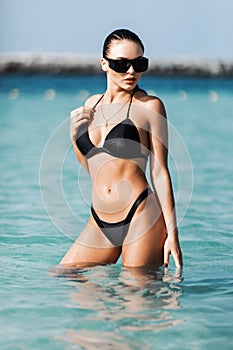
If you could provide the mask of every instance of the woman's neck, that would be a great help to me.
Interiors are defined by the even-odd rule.
[[[104,103],[108,104],[115,103],[122,103],[127,102],[130,98],[133,92],[133,89],[132,91],[128,91],[115,89],[110,89],[108,87],[104,95]]]

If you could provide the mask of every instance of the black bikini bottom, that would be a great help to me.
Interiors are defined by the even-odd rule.
[[[147,188],[140,194],[133,204],[128,214],[124,220],[114,223],[109,223],[102,220],[99,217],[95,211],[93,207],[91,207],[91,211],[94,218],[97,224],[104,234],[108,239],[114,246],[122,246],[124,240],[128,232],[130,223],[138,207],[143,201],[146,198],[153,192],[150,188]]]

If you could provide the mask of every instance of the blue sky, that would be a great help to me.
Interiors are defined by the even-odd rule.
[[[97,0],[0,0],[0,52],[66,52],[100,56],[104,39],[113,29],[124,27],[133,30],[140,36],[146,47],[145,54],[150,57],[156,57],[171,58],[175,57],[228,58],[233,58],[233,23],[232,19],[233,9],[233,0],[227,0],[139,0]]]

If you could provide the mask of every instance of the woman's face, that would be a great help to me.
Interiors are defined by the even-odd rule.
[[[102,58],[101,62],[102,64],[102,68],[107,74],[109,84],[113,84],[122,89],[129,91],[134,89],[141,77],[142,73],[136,73],[131,65],[126,73],[120,73],[116,72],[109,67],[108,61]],[[128,40],[114,40],[111,44],[108,52],[107,57],[113,59],[119,59],[126,58],[131,60],[143,55],[143,51],[140,45],[132,41]]]

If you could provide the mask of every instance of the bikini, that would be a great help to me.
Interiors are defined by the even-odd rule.
[[[88,129],[88,123],[83,124],[79,129],[76,138],[76,144],[81,153],[88,159],[89,159],[99,153],[106,153],[114,157],[124,159],[129,159],[140,158],[147,159],[147,156],[141,152],[141,145],[139,132],[133,122],[129,117],[129,113],[134,93],[133,91],[128,108],[126,118],[110,130],[106,137],[102,147],[96,147],[90,139]],[[138,207],[152,192],[150,188],[147,188],[140,194],[133,204],[125,219],[119,222],[109,223],[101,220],[91,205],[91,212],[95,221],[103,233],[114,246],[122,246],[124,240],[128,232],[130,223]],[[104,96],[103,94],[93,107],[93,110]]]

